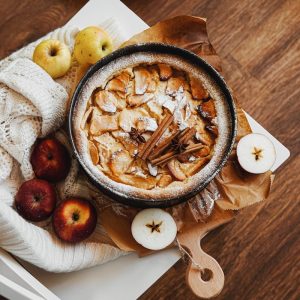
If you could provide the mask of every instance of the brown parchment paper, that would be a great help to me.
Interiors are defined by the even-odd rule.
[[[184,234],[192,226],[196,226],[203,229],[205,227],[208,231],[232,219],[234,215],[233,210],[237,210],[250,205],[264,200],[268,196],[271,186],[272,181],[271,172],[259,175],[250,174],[242,170],[237,161],[235,148],[236,144],[233,150],[228,161],[215,180],[220,192],[220,199],[216,201],[216,205],[213,210],[212,214],[204,221],[197,218],[193,212],[192,208],[193,198],[187,202],[168,209],[175,219],[180,234]],[[150,42],[157,42],[174,45],[191,51],[200,56],[213,66],[220,72],[222,71],[220,59],[209,41],[206,26],[206,19],[192,16],[180,16],[157,23],[150,28],[134,36],[128,41],[123,44],[122,47],[132,44]],[[136,243],[131,234],[131,223],[138,209],[123,206],[123,214],[118,213],[112,205],[102,211],[101,218],[102,224],[109,235],[116,245],[122,249],[128,251],[137,251],[141,256],[151,252]],[[251,133],[251,129],[244,113],[235,100],[237,106],[238,128],[236,143],[244,136],[245,135]]]

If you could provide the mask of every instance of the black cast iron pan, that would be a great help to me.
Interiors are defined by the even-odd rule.
[[[131,206],[147,208],[145,207],[169,207],[186,201],[194,196],[206,187],[222,168],[226,162],[234,144],[237,128],[237,121],[235,105],[230,92],[222,76],[210,65],[205,61],[193,53],[178,47],[157,43],[147,43],[128,46],[115,51],[109,55],[100,60],[88,70],[79,83],[72,97],[68,121],[69,133],[74,152],[79,162],[94,185],[101,191],[116,201]],[[82,161],[75,143],[72,122],[72,118],[76,104],[83,88],[91,76],[106,65],[114,60],[138,52],[146,52],[166,54],[175,55],[186,60],[194,65],[199,67],[210,75],[221,90],[227,102],[229,109],[231,125],[230,136],[225,146],[220,162],[210,174],[194,189],[179,197],[171,197],[167,199],[160,200],[123,196],[108,188],[100,182],[95,177]]]

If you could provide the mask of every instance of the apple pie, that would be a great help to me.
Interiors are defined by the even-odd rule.
[[[100,182],[116,192],[145,197],[154,199],[167,197],[171,194],[184,192],[197,184],[197,180],[204,178],[206,170],[212,165],[218,164],[218,156],[222,151],[222,145],[229,135],[229,127],[228,118],[223,117],[228,113],[223,97],[209,76],[195,68],[189,62],[181,61],[176,56],[160,54],[155,56],[149,53],[138,53],[131,57],[110,63],[100,71],[95,73],[85,86],[77,105],[75,120],[77,146],[85,164],[91,169]]]

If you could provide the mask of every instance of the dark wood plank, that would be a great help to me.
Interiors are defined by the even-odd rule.
[[[271,195],[266,202],[242,211],[233,222],[209,234],[203,241],[203,248],[217,259],[223,268],[226,278],[224,290],[216,299],[300,299],[299,230],[299,212],[300,124],[300,2],[296,0],[245,0],[241,1],[227,0],[170,0],[166,1],[156,0],[143,1],[137,0],[124,0],[122,1],[150,25],[166,18],[184,14],[189,14],[207,17],[209,37],[223,61],[225,78],[234,91],[243,107],[264,126],[291,150],[291,159],[277,172]],[[0,50],[0,59],[27,43],[64,24],[75,14],[86,1],[82,0],[56,0],[52,1],[42,0],[7,1],[0,0],[0,38],[2,42]],[[196,299],[185,284],[185,265],[181,260],[173,267],[140,298],[142,299]]]
[[[46,1],[36,0],[12,1],[0,0],[0,35],[1,39],[0,55],[0,59],[6,56],[15,50],[31,42],[44,35],[50,31],[63,25],[88,1],[86,0],[60,0]]]

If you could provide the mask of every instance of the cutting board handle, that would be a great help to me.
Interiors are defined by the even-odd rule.
[[[193,261],[190,261],[186,274],[186,282],[193,292],[193,293],[199,297],[207,299],[217,296],[222,290],[224,285],[224,274],[222,269],[217,261],[212,257],[202,250],[200,243],[202,237],[195,238],[195,236],[189,236],[189,238],[181,238],[180,241],[181,246],[191,255]]]

